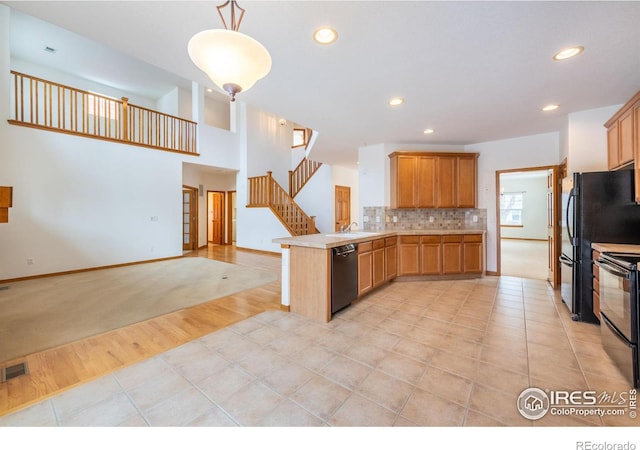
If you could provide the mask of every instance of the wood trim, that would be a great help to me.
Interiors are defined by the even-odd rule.
[[[388,155],[389,158],[393,158],[395,156],[437,156],[460,157],[462,156],[469,157],[475,156],[475,158],[479,158],[479,153],[467,152],[433,152],[428,150],[420,151],[406,151],[398,150]]]
[[[500,225],[501,228],[524,228],[524,226],[522,225]]]
[[[640,101],[640,90],[635,95],[622,106],[606,123],[605,121],[604,127],[608,128],[612,126],[621,116],[637,102]]]
[[[248,248],[240,247],[236,246],[236,249],[244,251],[253,252],[261,254],[276,256],[281,256],[281,253],[277,252]]]
[[[25,127],[60,133],[82,137],[106,141],[152,149],[181,154],[193,156],[201,156],[198,152],[183,151],[131,141],[100,136],[89,134],[68,130],[64,130],[35,124],[27,123],[10,119],[6,121],[10,124]]]
[[[527,238],[509,237],[501,237],[502,240],[519,240],[530,241],[547,242],[547,240],[543,239],[531,238]]]
[[[225,243],[228,245],[233,245],[233,206],[232,202],[233,194],[236,194],[236,204],[237,202],[237,190],[232,190],[227,192],[225,198],[226,203],[227,207],[227,219],[226,228],[227,230]]]
[[[148,263],[157,262],[182,258],[185,256],[181,255],[179,256],[168,257],[149,260],[138,261],[118,264],[71,270],[37,275],[31,276],[8,279],[0,279],[0,283],[5,283],[23,281],[58,276],[63,275],[74,274],[98,270],[108,269]]]
[[[490,276],[499,276],[499,273],[496,271],[485,271],[485,275]]]
[[[288,305],[282,305],[281,303],[280,308],[280,310],[286,312],[290,312],[290,306]]]

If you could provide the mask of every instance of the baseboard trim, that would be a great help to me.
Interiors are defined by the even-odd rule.
[[[74,274],[93,271],[114,268],[136,265],[182,258],[185,256],[181,255],[180,256],[168,257],[149,260],[131,262],[112,265],[94,267],[90,268],[77,269],[68,271],[57,272],[44,274],[0,280],[0,283],[6,283],[30,280],[65,275]]]
[[[487,271],[486,270],[485,275],[490,276],[499,276],[499,273],[496,271]]]
[[[280,310],[286,312],[290,312],[290,305],[285,305],[281,304],[280,306]]]
[[[546,242],[548,241],[544,239],[532,238],[528,238],[508,237],[502,237],[499,239],[504,240],[514,240],[531,241],[542,242]]]
[[[263,250],[248,248],[235,246],[237,250],[248,251],[252,252],[265,254],[275,256],[281,256],[281,252],[276,252]]]

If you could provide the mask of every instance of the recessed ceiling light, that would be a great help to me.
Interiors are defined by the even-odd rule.
[[[544,106],[541,110],[546,112],[555,110],[559,108],[559,105],[555,104],[551,104]]]
[[[404,99],[399,97],[395,97],[391,99],[390,99],[388,103],[391,106],[398,106],[404,103]]]
[[[323,45],[327,45],[331,44],[337,40],[338,34],[336,30],[330,27],[322,27],[314,30],[313,37],[314,41],[318,43]]]
[[[428,128],[429,129],[425,129],[423,133],[426,134],[432,134],[436,131],[434,129]]]
[[[211,93],[213,92],[213,89],[212,88],[208,88],[207,87],[206,92]]]
[[[552,58],[557,61],[564,60],[571,58],[578,55],[584,51],[584,47],[580,46],[573,46],[575,47],[570,47],[562,50],[557,53]]]

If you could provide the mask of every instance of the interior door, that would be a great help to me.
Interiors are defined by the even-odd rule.
[[[188,187],[183,187],[183,250],[195,250],[197,245],[197,189]]]
[[[224,244],[224,192],[212,192],[212,240],[211,238],[212,243],[221,245]]]
[[[335,185],[335,231],[340,231],[341,227],[346,227],[351,223],[350,212],[350,187]]]
[[[547,232],[548,254],[548,280],[554,289],[560,285],[560,271],[559,267],[560,247],[560,222],[561,218],[560,209],[560,186],[561,180],[559,176],[559,166],[554,166],[547,171]]]

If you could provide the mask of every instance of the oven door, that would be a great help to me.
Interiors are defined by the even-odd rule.
[[[601,339],[603,348],[607,354],[613,361],[627,380],[634,388],[638,387],[639,368],[638,365],[638,346],[629,342],[616,328],[603,312],[601,315]]]
[[[635,289],[635,273],[628,270],[600,257],[596,262],[597,265],[600,269],[600,278],[599,282],[600,288],[600,312],[605,315],[608,321],[631,343],[637,344],[637,331],[632,327],[631,300],[635,301],[635,294],[632,295]]]

